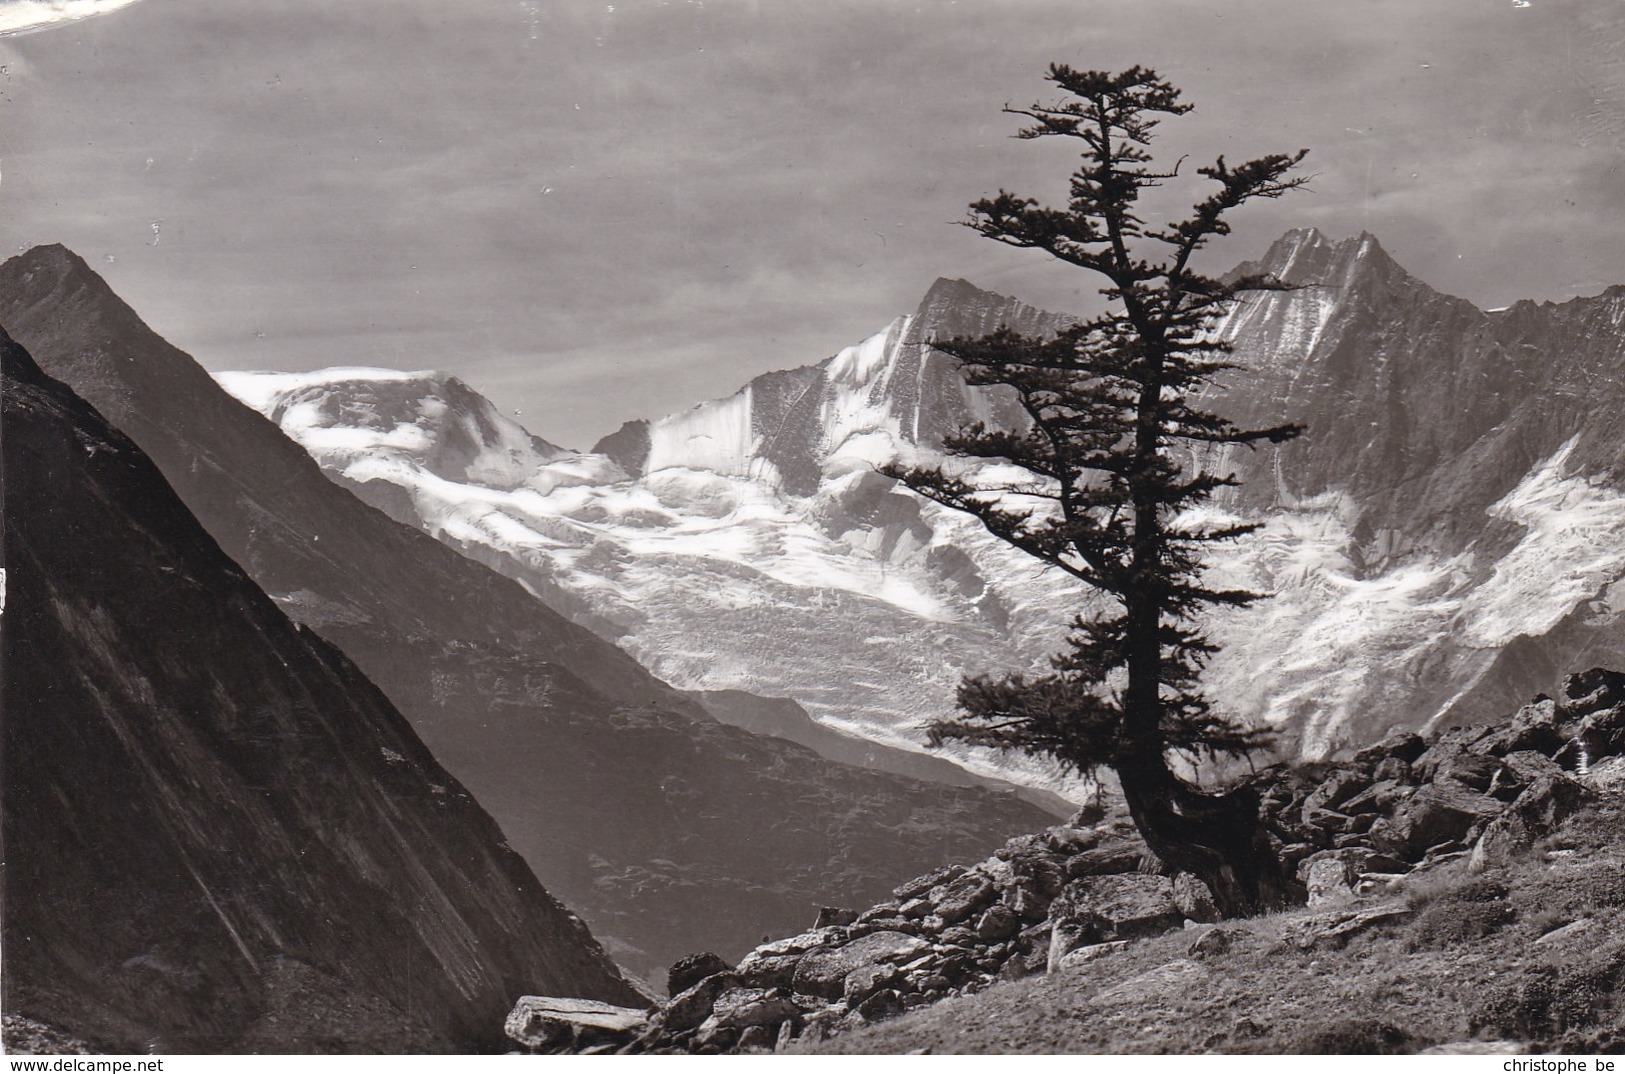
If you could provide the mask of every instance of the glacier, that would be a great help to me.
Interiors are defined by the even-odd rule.
[[[883,463],[949,463],[988,483],[1018,476],[999,464],[944,459],[942,437],[973,421],[1013,426],[1021,418],[1008,394],[966,386],[931,338],[984,332],[1005,323],[1031,335],[1057,330],[1067,319],[956,280],[938,280],[915,311],[819,363],[760,375],[735,394],[654,421],[630,423],[588,452],[565,452],[531,435],[450,376],[356,369],[218,375],[225,388],[278,423],[338,479],[383,509],[503,571],[680,687],[794,698],[821,723],[891,745],[922,749],[922,725],[953,712],[956,683],[967,673],[1045,670],[1075,614],[1099,614],[1106,600],[1000,543],[971,518],[915,497],[876,472]],[[1299,288],[1244,297],[1214,328],[1246,367],[1204,401],[1249,425],[1306,418],[1310,435],[1280,450],[1211,453],[1199,465],[1240,475],[1244,484],[1203,509],[1214,522],[1261,519],[1264,528],[1217,553],[1211,580],[1269,595],[1253,607],[1216,612],[1209,631],[1223,645],[1204,677],[1212,697],[1235,716],[1278,729],[1282,753],[1324,758],[1396,727],[1430,727],[1466,716],[1490,692],[1530,691],[1525,660],[1508,671],[1506,652],[1612,608],[1611,589],[1625,571],[1625,493],[1611,476],[1611,443],[1562,408],[1582,391],[1606,401],[1622,395],[1598,390],[1624,356],[1617,332],[1625,291],[1564,307],[1521,305],[1493,314],[1431,291],[1396,266],[1370,235],[1338,242],[1303,228],[1239,271],[1271,271]],[[984,775],[1077,792],[1065,775],[1033,759],[953,749],[954,760]],[[1541,357],[1560,345],[1588,356],[1560,366]]]

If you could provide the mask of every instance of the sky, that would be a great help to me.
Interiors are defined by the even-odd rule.
[[[1098,283],[1036,252],[1008,249],[959,226],[970,202],[1004,188],[1060,203],[1076,158],[1060,140],[1020,141],[1003,106],[1054,99],[1042,75],[1051,62],[1108,70],[1148,64],[1183,90],[1196,110],[1159,128],[1157,153],[1188,164],[1308,148],[1309,189],[1243,209],[1209,268],[1258,257],[1288,227],[1315,226],[1338,238],[1369,231],[1422,281],[1490,308],[1524,298],[1559,301],[1625,280],[1625,6],[1608,0],[596,0],[0,0],[0,87],[0,253],[60,241],[86,258],[152,327],[212,369],[310,369],[337,364],[446,369],[471,383],[543,438],[583,449],[627,419],[660,416],[732,392],[757,373],[819,361],[912,310],[936,276],[956,277],[1057,310],[1086,309]]]

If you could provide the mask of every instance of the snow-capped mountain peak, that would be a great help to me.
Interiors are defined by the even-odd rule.
[[[273,420],[356,482],[385,479],[406,464],[445,480],[511,490],[525,484],[538,469],[570,453],[531,434],[458,378],[438,371],[404,371],[362,367],[334,367],[309,373],[225,372],[215,377],[227,390]]]

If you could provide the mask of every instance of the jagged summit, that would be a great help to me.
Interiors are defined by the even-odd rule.
[[[1386,251],[1376,237],[1365,231],[1352,238],[1332,239],[1315,227],[1291,229],[1274,242],[1261,260],[1243,262],[1232,271],[1231,276],[1269,275],[1296,286],[1349,288],[1360,282],[1376,280],[1401,280],[1420,286]]]

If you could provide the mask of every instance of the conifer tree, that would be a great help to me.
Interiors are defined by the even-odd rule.
[[[1216,648],[1200,627],[1204,608],[1248,605],[1258,594],[1211,587],[1202,580],[1206,551],[1256,530],[1256,524],[1208,525],[1195,510],[1235,477],[1205,471],[1197,460],[1223,456],[1214,446],[1285,442],[1302,427],[1242,428],[1198,405],[1197,392],[1235,364],[1211,331],[1217,318],[1244,290],[1285,288],[1275,278],[1217,278],[1198,271],[1192,260],[1210,241],[1229,233],[1228,214],[1253,199],[1278,197],[1306,182],[1290,174],[1307,151],[1229,164],[1222,157],[1197,173],[1218,185],[1183,218],[1153,226],[1141,198],[1178,176],[1178,168],[1156,171],[1148,148],[1160,118],[1189,112],[1177,89],[1145,67],[1110,73],[1052,65],[1047,78],[1067,94],[1056,103],[1004,109],[1029,121],[1017,137],[1076,139],[1082,153],[1064,210],[1007,192],[973,203],[967,225],[1002,244],[1039,251],[1100,277],[1107,310],[1049,338],[1026,337],[1004,327],[986,336],[933,342],[959,362],[968,383],[1013,389],[1028,419],[1021,430],[969,426],[945,442],[949,455],[1010,462],[1026,473],[1020,480],[987,484],[966,467],[891,467],[884,471],[925,497],[979,517],[993,535],[1114,599],[1114,614],[1074,620],[1066,648],[1043,676],[969,677],[959,689],[960,715],[931,726],[932,741],[954,740],[1054,757],[1076,771],[1115,770],[1133,818],[1150,847],[1169,866],[1202,876],[1227,915],[1251,913],[1290,901],[1295,889],[1261,829],[1256,795],[1247,786],[1211,793],[1180,774],[1175,756],[1195,762],[1245,754],[1266,743],[1263,734],[1215,711],[1198,686],[1199,672]]]

